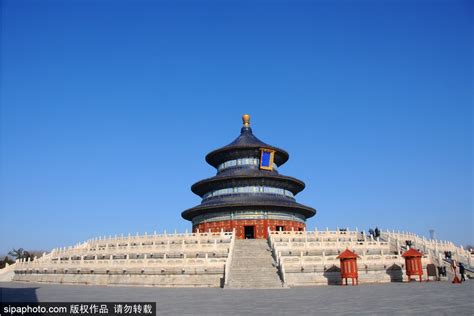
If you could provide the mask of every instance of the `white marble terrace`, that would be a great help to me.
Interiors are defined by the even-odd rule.
[[[425,269],[427,264],[432,263],[436,265],[445,264],[442,260],[445,251],[452,251],[454,259],[465,263],[471,267],[474,257],[470,252],[449,242],[436,240],[429,240],[411,233],[389,231],[381,232],[380,237],[375,239],[357,230],[348,229],[337,230],[293,231],[270,231],[268,239],[273,251],[275,260],[285,284],[292,286],[298,286],[320,284],[337,284],[340,280],[339,266],[341,262],[336,257],[347,248],[359,255],[357,262],[358,266],[360,283],[388,282],[401,282],[405,276],[404,258],[400,255],[407,249],[406,244],[407,239],[412,242],[412,247],[420,250],[423,254],[422,263]]]
[[[54,249],[50,252],[35,260],[29,261],[20,260],[15,263],[15,281],[31,281],[61,283],[72,283],[127,284],[163,286],[219,286],[223,280],[226,266],[228,266],[229,255],[232,251],[235,236],[233,232],[212,233],[200,233],[148,234],[132,236],[124,236],[92,239],[72,247]]]
[[[15,281],[61,283],[181,287],[218,287],[227,284],[233,253],[235,232],[222,232],[216,233],[172,233],[135,235],[95,238],[71,247],[57,248],[32,261],[19,260],[13,265],[1,270],[0,273],[10,273]],[[381,231],[380,238],[375,239],[355,229],[319,230],[313,231],[268,231],[268,241],[282,280],[286,286],[305,286],[321,284],[336,284],[340,283],[339,261],[336,257],[347,248],[358,254],[359,283],[403,281],[405,277],[404,258],[400,255],[407,249],[406,241],[410,241],[412,246],[423,253],[422,262],[424,267],[430,263],[437,265],[447,264],[443,260],[445,251],[452,252],[453,258],[472,267],[474,261],[474,257],[470,252],[447,241],[431,240],[407,232]]]

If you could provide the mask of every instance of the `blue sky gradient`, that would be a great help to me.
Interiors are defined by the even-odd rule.
[[[205,154],[232,141],[240,132],[242,113],[251,113],[253,132],[265,142],[288,150],[291,159],[278,171],[305,181],[307,187],[296,199],[319,210],[316,216],[308,221],[308,229],[341,226],[406,230],[428,236],[428,229],[434,228],[438,238],[451,240],[458,244],[474,243],[473,202],[473,6],[471,1],[46,1],[5,1],[1,2],[1,51],[0,254],[14,247],[47,250],[76,243],[99,235],[191,229],[191,224],[181,218],[180,212],[201,202],[189,189],[193,183],[216,173],[204,160]]]

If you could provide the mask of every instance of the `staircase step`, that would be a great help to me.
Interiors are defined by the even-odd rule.
[[[233,251],[232,262],[230,268],[229,281],[225,288],[282,288],[282,283],[277,269],[274,265],[274,261],[272,257],[272,253],[266,240],[236,240]]]

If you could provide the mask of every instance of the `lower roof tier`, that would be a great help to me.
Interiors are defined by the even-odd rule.
[[[234,211],[245,211],[264,210],[273,211],[294,213],[302,215],[305,218],[309,218],[317,214],[315,209],[298,203],[291,200],[265,200],[261,199],[255,200],[246,200],[244,199],[239,201],[235,201],[231,203],[207,204],[202,204],[186,210],[181,214],[184,219],[192,221],[196,217],[204,214]]]

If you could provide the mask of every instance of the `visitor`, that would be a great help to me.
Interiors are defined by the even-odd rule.
[[[375,237],[377,238],[380,237],[380,229],[379,231],[378,227],[376,227],[374,233],[375,233]]]
[[[368,231],[370,236],[371,235],[373,238],[374,236],[374,230],[372,229],[369,229]]]
[[[459,263],[459,272],[461,276],[461,282],[466,281],[465,276],[465,268],[463,264],[464,263]]]
[[[443,268],[442,266],[438,266],[437,268],[438,272],[438,281],[442,280],[441,279],[442,274],[443,276]]]
[[[461,283],[461,280],[458,274],[459,272],[459,271],[456,260],[452,260],[451,263],[451,267],[454,277],[453,275],[453,279],[452,283],[454,284],[458,284]]]

